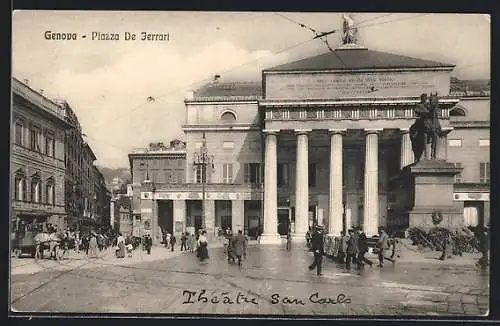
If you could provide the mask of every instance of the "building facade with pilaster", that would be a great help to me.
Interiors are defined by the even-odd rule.
[[[26,80],[24,83],[13,77],[12,82],[11,158],[11,198],[12,202],[11,213],[14,230],[23,233],[43,225],[51,224],[61,229],[66,228],[66,214],[64,192],[65,169],[64,154],[65,131],[70,127],[65,120],[64,110],[57,104],[29,86]]]
[[[175,224],[174,232],[204,228],[210,236],[216,236],[219,228],[243,229],[252,237],[261,236],[261,243],[277,243],[289,230],[295,241],[305,241],[305,234],[314,223],[324,225],[327,233],[334,236],[353,226],[360,226],[370,236],[376,234],[379,226],[395,229],[405,229],[408,225],[407,217],[394,215],[391,208],[392,200],[390,180],[398,175],[403,168],[415,162],[408,129],[416,117],[414,111],[422,93],[439,93],[440,122],[445,135],[440,141],[437,159],[462,164],[462,181],[457,180],[454,191],[447,194],[455,199],[456,208],[467,212],[466,205],[483,208],[469,209],[471,215],[483,215],[489,206],[489,146],[489,97],[463,99],[450,91],[450,79],[455,65],[375,51],[351,44],[324,54],[265,70],[259,83],[223,82],[219,79],[196,90],[185,99],[186,120],[183,126],[186,140],[185,183],[172,186],[153,182],[141,190],[141,201],[152,206],[147,208],[153,222],[159,212],[158,205],[171,205],[172,220]],[[204,147],[210,159],[204,172],[196,158]],[[459,151],[452,147],[457,136],[470,150]],[[456,225],[476,224],[475,217],[465,218]],[[480,204],[468,204],[470,197],[479,198]]]

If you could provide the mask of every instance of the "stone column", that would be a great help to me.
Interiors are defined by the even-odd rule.
[[[345,129],[329,130],[330,136],[330,157],[329,180],[329,212],[328,235],[339,235],[343,228],[343,133],[347,130]]]
[[[173,210],[174,216],[173,220],[174,224],[173,227],[173,231],[175,235],[179,240],[181,235],[179,232],[176,232],[175,225],[178,222],[182,222],[183,224],[182,232],[185,232],[187,222],[186,219],[186,204],[185,200],[173,200]]]
[[[406,166],[414,162],[414,155],[412,150],[411,141],[409,133],[409,128],[399,130],[401,131],[401,148],[400,165],[400,169],[402,169]]]
[[[371,236],[378,233],[379,220],[378,185],[378,133],[383,129],[365,129],[366,137],[365,154],[365,158],[364,207],[364,230],[367,236]]]
[[[294,237],[297,242],[305,242],[305,235],[308,230],[309,192],[309,183],[308,176],[309,172],[308,163],[308,133],[312,130],[295,130],[297,137],[296,166],[296,172],[295,179],[296,183],[295,188],[296,193],[295,196],[295,232]]]
[[[264,181],[264,230],[260,240],[260,244],[273,244],[280,243],[280,239],[277,230],[277,137],[278,131],[264,131],[265,135],[265,148]]]
[[[243,232],[244,230],[244,200],[232,200],[231,204],[232,212],[232,229],[235,234],[240,230]]]

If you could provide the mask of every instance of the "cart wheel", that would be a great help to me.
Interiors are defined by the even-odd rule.
[[[13,252],[13,257],[15,258],[19,258],[21,252],[22,251],[18,249],[14,249]]]

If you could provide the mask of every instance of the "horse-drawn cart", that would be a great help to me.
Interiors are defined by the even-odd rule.
[[[12,251],[14,257],[17,258],[23,254],[28,254],[35,258],[36,247],[35,240],[36,231],[29,230],[21,232],[18,230],[13,230],[11,237]]]

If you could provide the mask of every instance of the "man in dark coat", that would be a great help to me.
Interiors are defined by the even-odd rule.
[[[182,232],[181,240],[181,244],[180,251],[187,250],[187,232],[183,233]]]
[[[350,269],[351,265],[351,261],[352,263],[357,257],[359,250],[358,246],[359,246],[358,240],[359,240],[357,232],[356,233],[354,229],[349,229],[349,239],[347,244],[346,255],[346,269]]]
[[[361,266],[364,263],[368,264],[371,268],[373,264],[374,263],[365,257],[365,255],[368,251],[368,243],[367,238],[365,233],[361,231],[359,235],[358,242],[359,251],[358,256],[358,262]]]
[[[172,234],[170,240],[171,251],[173,252],[174,251],[174,247],[176,243],[176,238],[174,234]]]
[[[238,230],[238,234],[233,237],[231,243],[233,249],[234,255],[237,259],[238,261],[238,265],[241,266],[241,261],[244,254],[246,250],[246,239],[241,230]]]
[[[144,242],[145,240],[145,248],[147,252],[148,255],[152,254],[151,253],[152,243],[152,239],[150,235],[148,234],[146,234],[145,237]]]
[[[322,275],[321,271],[322,265],[322,259],[324,252],[324,241],[323,236],[322,229],[320,226],[316,226],[314,232],[311,237],[311,248],[314,254],[314,259],[313,263],[309,266],[309,270],[313,270],[316,266],[317,270],[317,274],[318,276]]]

